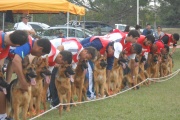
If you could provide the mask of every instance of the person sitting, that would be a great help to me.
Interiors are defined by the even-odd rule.
[[[22,14],[21,19],[23,20],[20,22],[15,24],[14,27],[15,30],[25,30],[29,33],[28,34],[32,36],[33,35],[37,33],[35,31],[30,24],[28,22],[31,17],[29,14]]]

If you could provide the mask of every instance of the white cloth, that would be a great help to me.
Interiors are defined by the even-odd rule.
[[[16,23],[14,26],[14,29],[17,30],[32,30],[33,29],[31,25],[27,23],[26,25],[24,22],[18,22],[20,23]]]
[[[0,114],[0,120],[7,120],[5,119],[7,116],[7,114]]]
[[[62,38],[58,38],[50,40],[51,44],[56,48],[61,45],[62,45]]]
[[[128,56],[128,60],[135,59],[136,54],[132,54]]]
[[[148,52],[144,52],[144,55],[147,61],[148,56]]]
[[[62,38],[55,38],[57,39],[50,40],[51,44],[56,48],[58,48],[58,46],[63,45],[64,49],[65,50],[66,50],[72,53],[72,55],[78,54],[77,57],[77,59],[79,59],[79,55],[80,53],[83,49],[83,46],[81,50],[78,50],[78,46],[76,42],[72,40],[73,41],[69,40],[71,41],[66,41],[62,42]],[[74,62],[75,61],[71,62],[74,63]]]
[[[93,72],[91,67],[88,61],[88,66],[89,80],[89,92],[91,93],[91,97],[94,97],[93,86],[94,85],[93,82]]]

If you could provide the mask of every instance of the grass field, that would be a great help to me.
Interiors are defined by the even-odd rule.
[[[69,112],[63,111],[61,119],[59,116],[58,111],[57,109],[56,109],[36,119],[37,120],[60,120],[58,119],[65,120],[180,120],[180,80],[180,73],[173,78],[164,82],[152,84],[148,87],[144,86],[142,87],[138,90],[131,90],[126,92],[122,94],[120,94],[114,97],[99,101],[87,103],[79,105],[76,107],[71,107],[71,111]],[[179,70],[180,66],[180,61],[179,63],[180,57],[180,50],[179,48],[173,56],[174,60],[174,66],[173,71]]]

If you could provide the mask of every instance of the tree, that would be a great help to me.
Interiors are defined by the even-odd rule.
[[[71,2],[72,2],[85,7],[87,9],[86,20],[95,20],[102,21],[111,25],[113,25],[116,23],[125,23],[131,25],[135,25],[136,23],[136,17],[137,5],[136,0],[71,0]],[[149,1],[147,0],[140,0],[140,4],[141,6],[145,6],[147,5]]]
[[[179,8],[180,1],[178,0],[159,0],[160,4],[161,4],[160,6],[160,10],[159,15],[163,24],[168,25],[175,26],[180,25],[180,6]]]

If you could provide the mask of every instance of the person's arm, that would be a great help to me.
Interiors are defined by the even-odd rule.
[[[26,90],[27,90],[29,85],[28,84],[25,79],[25,77],[23,73],[22,66],[22,58],[18,55],[16,54],[13,59],[12,62],[12,67],[15,68],[14,71],[16,73],[18,77],[18,79],[20,82],[21,89]]]
[[[4,62],[5,58],[4,59],[0,59],[0,66],[3,67]]]
[[[37,34],[36,33],[34,29],[30,29],[32,30],[25,30],[29,33],[27,34],[33,35]]]
[[[16,74],[17,74],[18,78],[19,82],[20,80],[20,85],[21,89],[26,90],[27,90],[28,86],[28,84],[25,80],[25,77],[23,73],[22,66],[22,59],[27,55],[30,53],[30,47],[29,43],[27,43],[21,46],[15,48],[17,49],[13,49],[15,50],[11,52],[14,54],[15,54],[15,55],[12,61],[12,68],[16,68],[14,69],[13,69]]]
[[[107,57],[107,73],[106,77],[107,75],[107,81],[109,78],[110,72],[112,69],[114,61],[114,56],[110,57]]]
[[[60,51],[64,50],[64,47],[65,46],[61,45],[56,48]]]
[[[176,50],[176,46],[173,46],[172,50],[170,54],[171,56]]]

